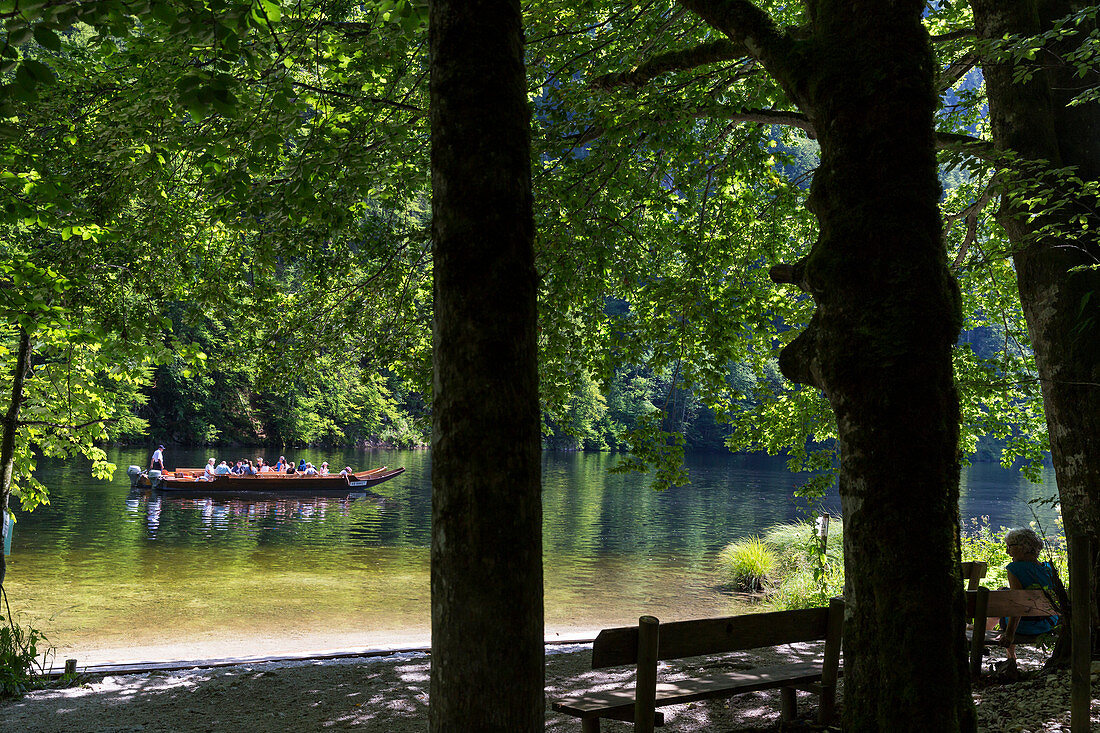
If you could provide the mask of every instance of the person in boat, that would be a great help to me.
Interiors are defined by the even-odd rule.
[[[163,453],[164,449],[164,445],[159,445],[157,449],[153,453],[151,457],[149,468],[151,470],[155,469],[163,472],[165,470],[164,465]]]
[[[304,473],[306,475],[317,475],[318,473],[315,467],[310,463],[306,463]]]
[[[257,472],[250,458],[242,462],[242,475],[255,475]]]
[[[204,469],[203,480],[212,481],[216,475],[215,462],[215,458],[210,458],[207,463]]]
[[[341,470],[340,474],[343,475],[350,475],[354,473],[351,467],[350,466],[346,466],[345,468]]]
[[[231,470],[226,461],[222,460],[217,466],[215,470],[215,475],[231,475]]]
[[[275,466],[274,470],[281,473],[286,471],[288,466],[287,462],[284,456],[280,456]]]
[[[272,472],[271,466],[267,465],[262,457],[257,457],[256,461],[257,469],[257,473],[265,473]]]
[[[319,471],[319,475],[329,475],[328,462],[322,462]]]
[[[287,462],[285,473],[289,475],[297,473],[294,464],[291,462]]]
[[[300,459],[299,466],[298,464],[297,471],[299,473],[305,472],[307,465],[305,459]]]

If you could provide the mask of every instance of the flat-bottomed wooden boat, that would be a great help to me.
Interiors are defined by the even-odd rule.
[[[328,492],[341,490],[358,491],[380,484],[402,474],[406,470],[402,467],[396,468],[381,467],[375,469],[347,474],[308,475],[301,473],[290,474],[267,472],[253,475],[221,474],[209,479],[205,477],[203,469],[179,469],[161,474],[151,487],[164,491],[178,491],[219,493],[223,492],[301,492],[315,490]]]

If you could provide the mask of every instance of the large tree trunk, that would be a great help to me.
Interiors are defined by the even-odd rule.
[[[529,124],[519,1],[435,0],[430,8],[434,293],[433,494],[431,572],[432,602],[432,665],[430,689],[430,730],[534,731],[543,729],[543,631],[540,475],[540,418],[537,385],[536,300],[529,153]]]
[[[810,76],[803,87],[805,109],[819,134],[822,161],[813,181],[809,204],[819,220],[820,236],[809,254],[789,275],[813,295],[818,307],[809,327],[783,351],[779,365],[788,378],[823,389],[837,417],[841,459],[839,486],[845,522],[846,603],[845,650],[845,728],[854,731],[971,731],[976,727],[967,672],[958,559],[958,400],[951,367],[951,351],[962,324],[957,286],[949,273],[940,226],[932,115],[935,101],[929,40],[921,24],[922,2],[838,2],[815,4]]]
[[[1038,176],[1041,185],[1051,185],[1066,207],[1031,220],[1022,206],[1006,196],[998,218],[1014,247],[1018,286],[1040,377],[1054,466],[1067,534],[1085,534],[1091,537],[1093,548],[1100,546],[1100,392],[1100,270],[1093,269],[1100,261],[1096,231],[1100,228],[1095,197],[1084,202],[1053,175]],[[1071,165],[1085,182],[1100,178],[1100,106],[1094,102],[1067,108],[1068,100],[1088,81],[1075,76],[1075,71],[1048,55],[1042,58],[1044,69],[1025,82],[1014,82],[1014,66],[983,58],[982,65],[987,87],[993,136],[997,149],[1012,151],[1025,161],[1048,161],[1031,167],[1029,173]],[[1077,3],[1028,0],[972,0],[978,39],[998,39],[1007,34],[1034,35],[1073,10]],[[1092,559],[1090,614],[1095,656],[1100,637],[1100,611],[1096,602],[1100,580],[1100,555]],[[1088,229],[1074,219],[1085,215]],[[1028,190],[1015,189],[1025,197]]]
[[[922,21],[923,0],[808,0],[809,35],[780,33],[755,4],[740,0],[680,0],[760,60],[812,122],[822,150],[809,201],[821,232],[809,255],[796,265],[773,267],[774,280],[797,283],[813,295],[818,307],[807,329],[782,352],[779,365],[789,379],[823,389],[836,415],[841,452],[840,489],[845,521],[845,724],[852,731],[973,731],[976,725],[967,671],[959,561],[958,480],[958,399],[951,368],[951,351],[961,328],[960,295],[948,268],[938,212],[939,187],[933,137],[933,59]]]
[[[2,521],[2,513],[8,509],[13,472],[15,447],[19,415],[24,396],[25,377],[30,365],[30,335],[24,327],[19,328],[19,344],[12,376],[12,388],[8,408],[3,418],[2,433],[0,437],[0,521]],[[6,559],[0,546],[0,587],[2,587],[6,574]]]

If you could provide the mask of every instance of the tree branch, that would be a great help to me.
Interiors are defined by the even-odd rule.
[[[711,26],[728,36],[731,41],[744,47],[750,56],[760,61],[774,78],[794,97],[796,103],[802,101],[794,91],[798,87],[802,72],[792,53],[794,39],[792,35],[779,30],[770,16],[748,0],[680,0],[681,4],[696,13]]]
[[[100,423],[105,424],[117,422],[120,418],[104,418],[93,420],[80,424],[63,424],[46,421],[18,421],[19,427],[28,426],[38,426],[51,427],[60,430],[78,430]]]
[[[981,159],[990,160],[996,157],[997,152],[991,142],[968,135],[953,133],[936,132],[936,149],[964,153]]]
[[[422,109],[415,106],[376,97],[364,97],[335,90],[327,89],[301,82],[292,82],[293,86],[315,92],[322,95],[333,96],[340,98],[358,102],[370,102],[399,109],[416,113],[422,115],[425,113]]]
[[[937,82],[939,92],[942,93],[953,86],[977,64],[978,56],[976,52],[971,50],[942,70],[938,75]]]
[[[618,86],[626,86],[637,89],[657,77],[671,72],[691,69],[708,64],[740,58],[749,55],[747,48],[728,39],[721,39],[691,48],[660,54],[649,59],[631,71],[608,74],[595,78],[589,84],[593,88],[607,91]]]

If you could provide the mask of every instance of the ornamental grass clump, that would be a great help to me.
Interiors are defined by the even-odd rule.
[[[731,581],[737,588],[747,591],[760,591],[778,563],[778,559],[773,549],[755,536],[748,539],[732,542],[719,552],[719,562]]]

